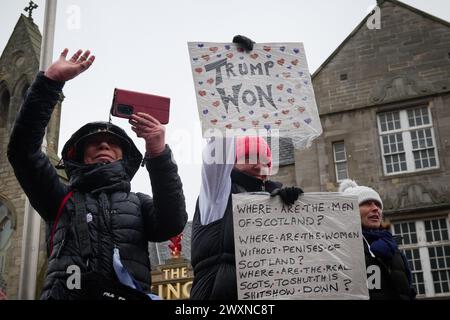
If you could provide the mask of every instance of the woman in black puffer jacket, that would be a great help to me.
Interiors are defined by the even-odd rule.
[[[8,157],[17,178],[33,206],[46,222],[49,257],[48,268],[41,299],[86,299],[93,291],[85,286],[109,284],[119,290],[120,294],[124,293],[116,268],[121,265],[126,268],[135,288],[146,293],[150,291],[151,281],[148,241],[164,241],[182,232],[187,220],[182,184],[170,148],[164,143],[164,127],[153,117],[142,114],[134,115],[130,122],[134,131],[146,140],[146,156],[143,163],[149,172],[154,198],[144,194],[130,192],[130,182],[142,161],[142,156],[129,136],[120,128],[107,122],[95,122],[87,124],[75,132],[63,148],[62,157],[66,172],[70,180],[68,186],[61,183],[55,169],[41,149],[44,133],[65,81],[70,80],[89,67],[94,59],[87,50],[82,56],[80,50],[70,60],[66,60],[67,48],[58,60],[44,73],[40,72],[31,87],[15,123],[8,148]],[[81,271],[81,291],[77,286],[68,288],[68,279],[74,267]]]

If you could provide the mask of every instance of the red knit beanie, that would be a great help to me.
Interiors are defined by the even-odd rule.
[[[265,139],[261,137],[257,136],[245,136],[243,137],[236,137],[236,161],[237,161],[243,158],[252,160],[256,159],[261,161],[262,164],[267,164],[270,170],[272,166],[272,156],[270,148]],[[261,153],[266,155],[262,161],[260,159]]]

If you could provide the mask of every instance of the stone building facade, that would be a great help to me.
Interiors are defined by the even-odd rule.
[[[450,192],[449,188],[450,170],[450,23],[395,0],[378,1],[380,29],[369,28],[366,22],[373,17],[370,13],[319,68],[312,76],[323,132],[310,149],[295,153],[295,166],[290,166],[296,177],[296,182],[306,191],[336,191],[340,181],[345,178],[355,179],[360,185],[366,185],[378,190],[384,204],[384,214],[392,223],[392,232],[402,237],[402,247],[412,266],[414,282],[420,298],[450,298]]]
[[[29,86],[33,81],[39,68],[40,49],[42,36],[37,26],[31,18],[21,15],[7,44],[0,58],[0,290],[4,291],[9,299],[16,299],[18,295],[22,257],[23,234],[25,201],[26,197],[16,179],[13,171],[8,161],[6,153],[10,135],[15,118]],[[61,106],[58,102],[47,130],[47,152],[53,163],[59,162],[57,155]],[[45,268],[46,258],[45,235],[44,224],[41,223],[38,270],[38,275],[42,278]]]

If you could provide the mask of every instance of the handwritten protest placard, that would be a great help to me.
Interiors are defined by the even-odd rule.
[[[190,56],[199,114],[204,135],[209,129],[216,129],[223,133],[228,129],[235,129],[235,135],[244,134],[252,130],[265,130],[269,132],[275,131],[282,136],[294,137],[306,146],[315,138],[320,135],[322,131],[304,48],[302,43],[290,43],[282,44],[276,43],[256,44],[251,52],[247,52],[231,43],[218,43],[188,42]]]
[[[239,299],[368,299],[365,264],[358,203],[355,197],[334,193],[311,193],[303,194],[292,207],[284,206],[279,197],[271,197],[267,194],[242,193],[233,195],[233,222],[234,226],[238,295]]]

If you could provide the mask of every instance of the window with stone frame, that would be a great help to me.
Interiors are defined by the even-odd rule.
[[[438,168],[439,164],[431,114],[430,109],[426,106],[420,106],[418,107],[379,113],[377,118],[384,171],[385,175],[413,172]]]
[[[339,182],[343,180],[348,178],[347,158],[345,146],[344,141],[333,142],[333,152],[335,168],[336,177],[336,181]]]
[[[8,121],[9,123],[9,129],[10,133],[12,132],[16,118],[18,114],[20,107],[25,99],[28,92],[29,86],[26,82],[22,84],[22,87],[20,91],[20,102],[21,103],[10,106],[9,111]]]
[[[7,127],[8,115],[10,100],[10,95],[7,89],[3,89],[2,91],[0,86],[0,128],[5,128]]]
[[[405,255],[409,263],[412,273],[413,283],[419,298],[437,297],[450,296],[450,255],[449,222],[447,217],[439,217],[422,220],[414,221],[397,222],[393,224],[392,231],[394,235],[398,236],[402,239],[399,247]]]

